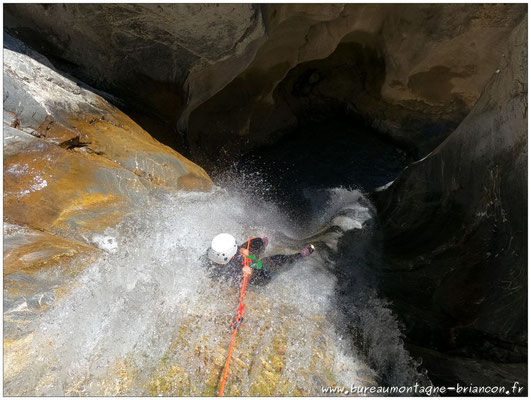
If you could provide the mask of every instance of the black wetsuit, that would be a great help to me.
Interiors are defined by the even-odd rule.
[[[261,261],[262,265],[262,269],[254,269],[249,284],[252,285],[264,285],[268,283],[276,273],[285,268],[279,268],[287,264],[292,263],[303,258],[299,252],[292,255],[275,255],[268,257],[260,258],[265,249],[264,243],[261,238],[256,238],[251,240],[249,248],[249,253]],[[217,280],[227,281],[232,284],[238,285],[241,284],[243,262],[244,258],[240,253],[241,248],[247,249],[247,242],[240,245],[236,254],[227,264],[223,265],[216,264],[209,260],[207,256],[203,256],[204,262],[208,268],[210,277]]]

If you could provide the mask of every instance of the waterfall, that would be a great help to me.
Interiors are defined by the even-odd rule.
[[[338,246],[347,232],[357,231],[360,237],[375,213],[368,200],[357,190],[336,189],[320,193],[313,205],[314,217],[303,226],[294,226],[279,208],[255,194],[217,187],[208,193],[178,192],[162,195],[148,208],[132,212],[116,227],[86,239],[104,250],[103,255],[72,277],[67,290],[42,317],[28,344],[27,362],[15,377],[5,382],[5,392],[14,395],[215,395],[230,339],[230,321],[237,305],[238,289],[210,280],[200,261],[214,235],[223,232],[231,233],[241,243],[251,236],[268,236],[271,244],[265,255],[295,252],[311,241],[318,249],[313,255],[287,267],[265,287],[250,287],[246,296],[245,318],[239,330],[225,395],[323,395],[323,387],[350,386],[410,385],[422,377],[403,346],[397,321],[377,292],[367,287],[364,279],[348,279],[353,301],[341,306],[337,291],[346,286],[338,280]],[[350,274],[356,275],[359,267],[352,262]],[[342,268],[351,261],[342,259]],[[352,322],[357,333],[352,335]]]

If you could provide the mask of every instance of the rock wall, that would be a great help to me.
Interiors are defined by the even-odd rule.
[[[70,281],[80,270],[74,270],[73,265],[86,266],[104,251],[114,251],[116,243],[108,231],[131,211],[152,204],[158,196],[173,190],[208,190],[213,184],[205,171],[170,148],[158,142],[128,117],[89,88],[55,69],[47,58],[27,47],[16,39],[4,34],[4,105],[3,144],[4,190],[3,194],[4,216],[4,346],[8,366],[18,357],[17,349],[29,340],[35,322],[46,309],[69,290]]]
[[[452,371],[467,369],[467,375],[479,383],[488,381],[480,361],[471,362],[472,358],[499,363],[500,372],[497,379],[514,380],[516,368],[520,379],[526,379],[527,343],[527,48],[527,15],[514,30],[498,68],[470,113],[448,139],[423,159],[407,167],[398,179],[384,191],[375,194],[385,235],[385,250],[390,270],[381,272],[385,293],[396,301],[397,310],[405,319],[408,331],[408,339],[415,344],[417,353],[426,352],[430,372],[439,379],[448,381]],[[438,357],[421,347],[441,352]],[[522,363],[518,369],[515,363]]]
[[[240,141],[242,147],[272,140],[295,125],[311,122],[317,117],[329,117],[330,108],[361,117],[367,124],[418,151],[422,156],[430,151],[452,131],[470,110],[490,76],[496,69],[509,33],[521,16],[524,8],[475,5],[364,5],[350,4],[346,5],[313,6],[301,5],[269,5],[264,10],[264,20],[268,22],[268,38],[249,67],[218,94],[199,107],[191,116],[188,134],[193,148],[200,148],[211,154],[222,145],[227,152],[236,150]]]
[[[195,4],[151,5],[72,4],[68,5],[9,4],[5,6],[5,24],[8,31],[41,49],[58,65],[86,82],[121,97],[129,104],[138,104],[136,118],[146,126],[157,125],[158,136],[168,144],[186,143],[194,159],[207,163],[218,156],[225,158],[260,144],[273,141],[295,125],[310,122],[315,110],[341,111],[362,118],[365,122],[424,155],[433,149],[458,125],[474,104],[485,84],[497,67],[509,34],[526,10],[524,4],[421,4],[401,5],[327,4],[205,5]]]
[[[175,130],[171,129],[180,115],[186,115],[190,109],[205,100],[229,82],[248,65],[265,33],[259,8],[248,4],[223,5],[211,4],[76,4],[28,4],[6,6],[5,28],[50,58],[57,67],[72,74],[92,86],[103,89],[124,99],[133,112],[140,112],[143,122],[149,125],[154,123],[162,132],[165,128],[167,132],[154,134],[174,146],[178,144]]]

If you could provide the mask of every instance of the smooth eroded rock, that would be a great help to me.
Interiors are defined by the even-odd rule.
[[[455,129],[471,109],[489,78],[497,68],[511,31],[525,12],[527,6],[520,4],[411,4],[406,6],[389,4],[267,4],[263,5],[199,4],[132,5],[126,4],[80,4],[58,5],[12,4],[6,6],[5,26],[9,32],[35,46],[58,66],[88,83],[124,99],[144,126],[156,126],[155,134],[170,144],[187,143],[194,158],[202,161],[218,157],[227,160],[258,145],[272,142],[295,126],[341,115],[355,116],[392,138],[405,144],[422,156],[430,152]]]
[[[158,186],[169,188],[198,189],[208,190],[212,183],[205,171],[170,148],[158,142],[132,120],[97,94],[82,87],[83,85],[55,70],[46,58],[27,47],[15,39],[6,34],[4,53],[4,114],[9,120],[10,125],[44,139],[65,149],[79,148],[111,161]]]
[[[264,6],[264,16],[268,29],[268,36],[248,68],[222,90],[192,112],[189,121],[188,136],[192,150],[214,155],[247,151],[249,147],[272,142],[295,126],[335,117],[356,116],[377,130],[425,155],[439,144],[457,126],[470,110],[502,57],[510,33],[525,11],[525,6],[435,4],[406,6],[385,4],[309,5],[270,4]]]
[[[96,251],[94,247],[81,242],[77,242],[56,236],[45,232],[33,230],[25,227],[4,223],[4,253],[3,257],[4,265],[4,276],[18,272],[30,273],[37,271],[50,265],[57,264],[58,260],[67,259]]]
[[[6,34],[4,38],[4,123],[3,127],[4,175],[4,349],[7,365],[4,376],[8,380],[17,377],[20,370],[33,362],[27,353],[36,329],[44,314],[75,286],[75,276],[103,253],[99,249],[111,253],[116,251],[116,239],[107,232],[133,210],[149,206],[156,197],[177,189],[208,190],[213,183],[204,170],[182,156],[174,150],[158,142],[128,117],[89,88],[55,69],[48,59]]]
[[[133,208],[146,206],[150,201],[150,185],[143,179],[114,163],[97,155],[80,151],[72,152],[13,128],[4,126],[4,219],[9,222],[82,239],[82,232],[93,231],[98,232],[116,224],[120,218]]]
[[[31,336],[44,312],[72,289],[74,279],[83,268],[95,259],[101,252],[96,248],[85,243],[67,239],[44,232],[35,230],[22,226],[4,223],[3,289],[4,353],[6,357],[6,365],[10,366],[4,370],[4,376],[9,377],[15,375],[20,368],[29,361],[25,355],[31,342]]]
[[[527,71],[527,16],[513,31],[504,57],[472,111],[446,141],[425,158],[409,166],[396,181],[375,196],[381,215],[385,237],[384,248],[391,270],[380,271],[386,295],[395,301],[396,308],[405,321],[410,342],[445,353],[503,363],[521,363],[527,360]]]

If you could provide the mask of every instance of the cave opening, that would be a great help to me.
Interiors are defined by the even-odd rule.
[[[200,163],[217,183],[229,186],[236,176],[244,176],[252,182],[253,189],[281,206],[292,219],[299,220],[311,214],[313,209],[326,201],[326,196],[320,197],[319,193],[331,188],[357,189],[366,194],[395,179],[408,163],[415,159],[416,153],[408,144],[398,141],[386,134],[375,129],[366,110],[380,101],[380,91],[385,75],[385,63],[375,47],[363,45],[357,42],[342,43],[328,57],[299,64],[288,72],[273,92],[274,106],[266,112],[260,112],[249,124],[248,140],[238,149],[241,139],[233,131],[212,129],[210,135],[216,143],[225,142],[214,147],[205,144],[205,137],[209,137],[208,127],[226,126],[232,114],[237,115],[241,109],[231,107],[227,100],[244,82],[235,82],[198,109],[191,119],[192,136],[202,138],[190,155],[193,160]],[[269,127],[278,125],[281,118],[290,122],[274,130]],[[220,116],[214,111],[222,109],[222,105],[228,106]],[[206,111],[210,112],[208,120],[204,118]],[[290,112],[293,118],[285,117]]]

